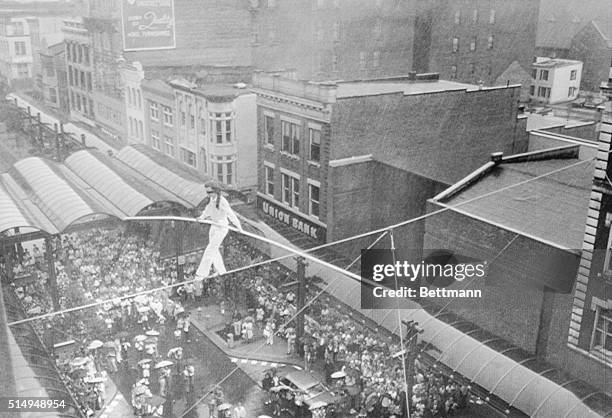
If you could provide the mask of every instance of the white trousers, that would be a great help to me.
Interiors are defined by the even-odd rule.
[[[201,261],[196,273],[196,277],[206,277],[210,275],[211,266],[214,266],[215,270],[218,274],[224,274],[226,270],[223,259],[220,252],[220,247],[229,230],[228,228],[215,225],[211,225],[209,231],[209,243],[205,250]]]

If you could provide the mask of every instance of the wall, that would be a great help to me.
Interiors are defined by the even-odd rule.
[[[256,94],[241,94],[235,99],[236,105],[236,139],[238,148],[237,173],[237,181],[239,189],[253,189],[257,187],[258,180],[257,173],[257,117]]]
[[[583,62],[583,68],[581,89],[585,91],[595,92],[599,92],[599,88],[602,82],[606,81],[608,77],[612,55],[612,48],[606,40],[602,39],[601,34],[592,24],[588,24],[585,28],[575,35],[572,41],[567,55],[573,59],[579,60]]]
[[[442,78],[452,79],[452,65],[457,67],[456,80],[476,83],[481,80],[490,85],[516,60],[524,68],[528,68],[534,55],[536,31],[539,7],[539,0],[470,0],[459,2],[452,0],[418,0],[418,12],[417,20],[420,29],[416,32],[415,47],[415,67],[420,71],[440,72]],[[459,40],[459,50],[453,53],[451,40],[456,36]],[[476,51],[470,51],[470,43],[473,37],[477,38]],[[488,38],[492,34],[494,38],[493,48],[488,49]],[[455,24],[455,13],[460,10],[460,24]],[[478,10],[478,22],[473,22],[473,10]],[[494,23],[490,24],[490,12],[495,9]],[[471,67],[473,63],[475,68],[472,74]]]
[[[488,262],[486,277],[457,285],[449,288],[461,288],[469,282],[468,288],[482,289],[483,295],[481,299],[460,299],[453,302],[449,307],[453,312],[488,331],[505,339],[531,353],[539,352],[542,348],[538,347],[544,294],[544,286],[555,286],[564,287],[575,278],[579,259],[577,255],[558,250],[534,240],[469,217],[456,212],[447,211],[427,219],[425,230],[424,249],[446,249],[465,257]],[[429,211],[439,209],[438,205],[430,204]],[[564,267],[560,268],[559,260],[563,260]]]
[[[551,104],[561,103],[576,99],[580,88],[581,75],[582,71],[582,65],[581,63],[577,65],[563,66],[551,70],[552,86],[549,102]],[[570,87],[576,88],[576,93],[570,97],[568,93]],[[576,70],[576,80],[570,80],[571,71]]]
[[[526,150],[527,140],[524,120],[517,121],[517,104],[521,90],[517,87],[466,92],[450,92],[405,96],[399,93],[338,100],[333,106],[332,117],[331,159],[370,154],[377,160],[446,184],[453,184],[488,161],[492,152],[502,151],[507,154]]]

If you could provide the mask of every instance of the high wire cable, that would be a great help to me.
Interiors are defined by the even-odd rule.
[[[303,311],[313,303],[334,283],[342,276],[338,276],[332,280],[303,306],[281,325],[274,333],[275,336],[280,333],[289,324]],[[208,391],[197,400],[186,410],[182,413],[181,417],[185,416],[208,396],[213,393],[215,388],[219,386],[239,369],[241,368],[237,365],[228,374],[212,386],[210,390]],[[389,232],[385,231],[372,243],[368,247],[369,250],[380,241]],[[362,256],[357,256],[346,268],[348,269],[352,267]],[[253,353],[257,352],[265,346],[265,342],[251,350]],[[249,360],[252,358],[246,358],[245,360]]]
[[[334,270],[346,275],[355,280],[361,281],[361,277],[310,255],[307,252],[342,243],[380,233],[426,219],[430,217],[512,188],[556,174],[574,167],[595,160],[591,159],[582,160],[564,167],[501,188],[452,205],[446,205],[442,208],[414,218],[382,228],[342,239],[307,250],[297,250],[274,241],[230,226],[222,226],[237,232],[282,248],[294,255],[287,255],[281,258],[288,258],[296,255],[300,255],[317,263],[329,266]],[[50,317],[60,314],[98,306],[116,299],[124,299],[152,293],[158,291],[180,286],[186,283],[194,283],[196,279],[190,281],[164,286],[119,297],[111,298],[107,300],[88,304],[31,317],[9,323],[9,326]],[[189,222],[198,222],[212,225],[216,223],[209,221],[199,221],[194,218],[176,217],[170,216],[168,217],[131,217],[126,219],[138,221],[148,219],[153,220],[183,220]],[[264,262],[229,271],[225,274],[235,273],[259,265],[271,263],[271,259]]]

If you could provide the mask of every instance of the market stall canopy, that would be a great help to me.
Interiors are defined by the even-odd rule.
[[[0,221],[0,232],[7,232],[17,228],[31,229],[51,234],[61,233],[73,225],[89,221],[113,217],[121,220],[135,215],[156,203],[171,202],[189,209],[197,207],[206,196],[204,185],[211,179],[146,146],[135,145],[123,148],[115,158],[94,149],[81,150],[71,155],[61,164],[38,157],[30,157],[19,161],[7,172],[0,175],[0,209],[3,215]]]

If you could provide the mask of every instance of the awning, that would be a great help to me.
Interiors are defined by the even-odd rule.
[[[173,202],[189,209],[197,207],[206,196],[203,186],[209,178],[154,150],[143,147],[125,147],[116,159],[96,150],[83,150],[72,154],[62,165],[36,156],[18,161],[7,173],[0,175],[0,209],[3,215],[0,221],[0,232],[7,232],[15,228],[29,228],[52,234],[62,233],[74,224],[109,217],[120,219],[136,215],[156,202]]]

